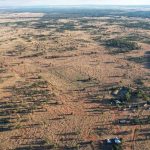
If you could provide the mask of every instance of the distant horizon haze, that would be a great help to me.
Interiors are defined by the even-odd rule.
[[[94,5],[111,5],[109,6],[115,5],[119,5],[121,6],[132,5],[130,6],[135,5],[150,5],[150,0],[68,0],[70,1],[62,0],[0,0],[0,7],[15,6],[73,6],[78,5],[78,6],[82,5],[80,6],[87,5],[91,6]]]

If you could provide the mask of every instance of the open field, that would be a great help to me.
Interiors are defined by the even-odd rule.
[[[4,10],[0,11],[0,150],[80,150],[109,150],[104,143],[104,139],[116,137],[123,138],[122,147],[123,150],[150,150],[150,10],[144,11],[122,9],[124,10],[83,9],[61,9],[47,10],[39,9],[32,10],[25,9],[21,10]],[[125,96],[120,102],[119,93],[123,87],[128,90]]]

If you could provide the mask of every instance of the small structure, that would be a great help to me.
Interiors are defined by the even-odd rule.
[[[105,141],[105,145],[104,149],[112,150],[113,149],[119,148],[121,150],[122,148],[122,139],[117,137],[110,139],[106,139]]]
[[[122,143],[122,139],[121,139],[117,137],[110,139],[106,139],[106,144],[121,144]]]
[[[129,120],[121,119],[120,121],[119,119],[119,124],[129,124],[131,122]]]

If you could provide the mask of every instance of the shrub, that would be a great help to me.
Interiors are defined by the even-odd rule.
[[[122,146],[120,145],[113,145],[112,150],[123,150]]]
[[[125,94],[125,100],[129,101],[130,100],[132,95],[130,94],[132,93],[128,92]]]

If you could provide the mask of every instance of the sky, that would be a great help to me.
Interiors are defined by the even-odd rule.
[[[39,5],[37,6],[44,5],[91,5],[89,4],[98,5],[150,5],[150,0],[0,0],[0,7],[7,6],[35,6]]]

